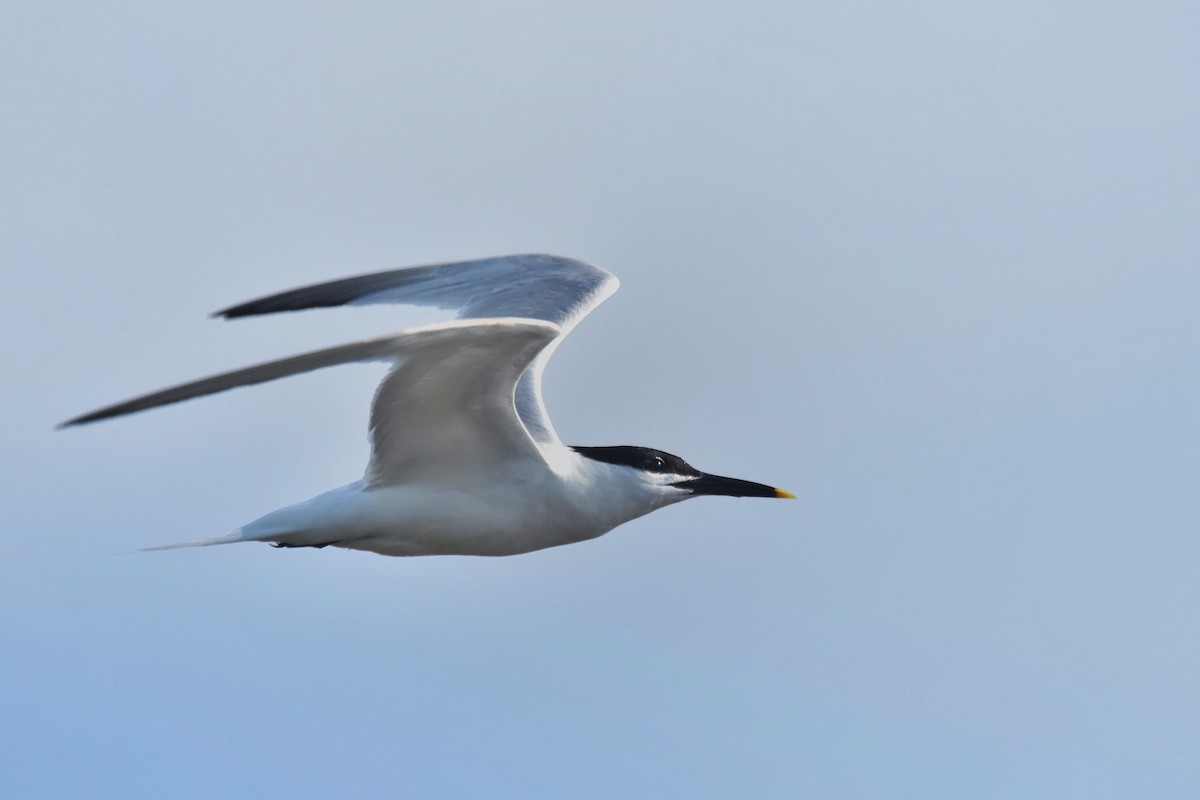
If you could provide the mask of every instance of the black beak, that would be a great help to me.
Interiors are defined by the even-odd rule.
[[[741,497],[758,497],[796,499],[794,495],[786,491],[762,484],[731,478],[706,474],[700,477],[674,483],[676,487],[690,491],[696,495],[715,495]]]

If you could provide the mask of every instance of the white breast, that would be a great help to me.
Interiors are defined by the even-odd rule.
[[[647,493],[635,470],[596,462],[567,451],[569,456],[557,454],[555,471],[525,461],[500,474],[491,471],[478,482],[467,476],[451,486],[411,484],[373,488],[360,481],[272,513],[242,528],[242,538],[304,546],[329,545],[398,556],[429,555],[511,555],[586,540],[606,533],[618,525],[665,505],[657,493]]]

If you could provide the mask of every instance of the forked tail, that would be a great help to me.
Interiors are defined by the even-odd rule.
[[[207,546],[254,540],[244,537],[241,528],[230,533],[192,541],[172,544],[141,548],[139,552],[161,551],[166,550]]]

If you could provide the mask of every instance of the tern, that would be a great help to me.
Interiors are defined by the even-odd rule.
[[[311,308],[395,303],[436,307],[457,312],[457,320],[297,355],[197,380],[93,411],[62,423],[61,427],[84,424],[335,365],[382,361],[393,365],[375,392],[369,420],[370,458],[363,479],[268,514],[227,534],[150,550],[252,541],[288,548],[333,546],[395,556],[452,555],[507,556],[593,539],[652,511],[698,496],[793,498],[792,494],[767,485],[704,473],[669,452],[637,446],[566,446],[556,434],[543,403],[540,380],[549,357],[579,321],[618,289],[618,279],[606,270],[571,258],[531,254],[404,268],[331,281],[270,295],[219,311],[214,316],[230,319]]]

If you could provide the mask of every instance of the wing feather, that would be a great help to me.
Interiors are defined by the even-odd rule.
[[[513,401],[517,380],[537,355],[561,333],[559,327],[546,321],[521,319],[494,319],[450,322],[319,350],[223,373],[158,391],[85,414],[63,423],[60,427],[84,424],[340,364],[389,360],[396,365],[378,389],[371,416],[372,454],[367,476],[373,483],[384,483],[416,473],[439,473],[473,464],[486,465],[505,458],[541,456],[517,415]]]
[[[229,319],[280,312],[347,305],[406,304],[435,307],[457,311],[459,319],[484,318],[516,318],[539,319],[552,322],[566,331],[617,288],[617,278],[607,271],[578,260],[542,254],[526,254],[403,268],[329,281],[269,295],[218,311],[213,315]]]
[[[224,309],[215,314],[228,319],[257,315],[324,307],[378,304],[411,304],[455,310],[459,319],[510,317],[544,320],[560,327],[563,337],[589,312],[617,290],[619,282],[610,272],[581,261],[543,254],[525,254],[397,269],[320,283],[270,295]],[[535,440],[545,443],[559,443],[541,396],[541,374],[555,347],[549,347],[527,367],[518,384],[516,396],[517,413]]]

